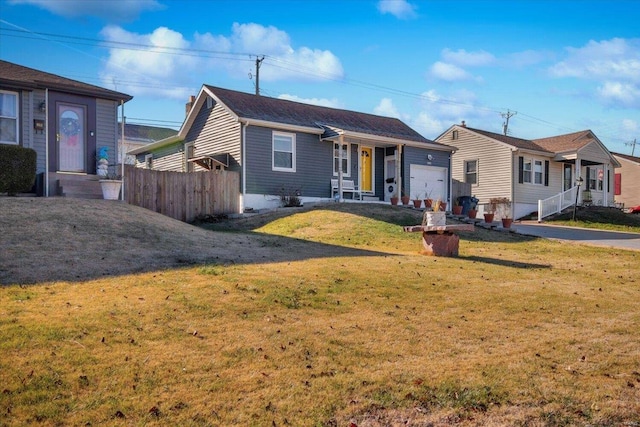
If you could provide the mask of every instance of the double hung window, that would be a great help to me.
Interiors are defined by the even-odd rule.
[[[274,132],[272,136],[272,170],[276,171],[291,172],[296,172],[296,146],[295,135],[293,134]]]
[[[0,143],[11,144],[18,144],[18,95],[16,92],[0,91]]]

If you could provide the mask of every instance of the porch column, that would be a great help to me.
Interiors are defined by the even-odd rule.
[[[577,156],[575,162],[575,170],[574,187],[577,180],[577,179],[581,177],[581,160],[579,156]],[[578,194],[576,199],[580,204],[582,201],[582,195]],[[585,186],[589,184],[585,181],[583,184],[583,189],[587,187]],[[579,192],[579,189],[575,190]]]
[[[609,205],[608,196],[608,192],[609,180],[607,170],[608,172],[608,165],[603,163],[603,206],[608,207]]]
[[[339,145],[338,154],[338,186],[339,202],[344,202],[343,195],[343,177],[342,162],[343,158],[342,149],[344,142],[344,136],[340,133],[338,141]]]
[[[402,149],[402,145],[398,144],[395,152],[396,162],[396,166],[395,170],[396,176],[395,175],[396,183],[396,188],[399,193],[398,197],[402,196],[403,187],[401,169]]]

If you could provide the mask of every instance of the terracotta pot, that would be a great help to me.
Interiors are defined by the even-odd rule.
[[[431,208],[432,206],[432,199],[424,199],[425,207],[427,208]]]
[[[486,213],[485,212],[484,217],[486,223],[490,223],[493,222],[494,218],[494,214],[492,213]]]
[[[504,228],[510,228],[512,224],[513,220],[512,218],[503,218],[501,219],[503,227]]]
[[[392,205],[397,205],[399,200],[399,198],[397,197],[392,197],[391,196],[390,201]]]
[[[413,200],[414,208],[418,209],[420,208],[422,204],[422,200]]]
[[[468,218],[473,219],[475,219],[477,215],[477,210],[473,209],[470,209],[467,214]]]
[[[455,206],[454,205],[452,210],[454,215],[461,215],[463,207],[464,206],[458,205]]]
[[[446,211],[446,209],[447,203],[445,202],[441,202],[440,209],[442,211]]]
[[[410,197],[408,196],[402,196],[401,199],[403,205],[408,205],[410,201]]]

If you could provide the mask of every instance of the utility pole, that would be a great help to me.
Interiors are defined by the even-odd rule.
[[[508,131],[509,119],[513,116],[517,114],[517,112],[510,112],[510,110],[507,110],[507,113],[501,113],[501,116],[507,120],[505,121],[507,122],[503,123],[503,132],[505,136],[507,135]]]
[[[632,146],[632,149],[631,156],[634,156],[635,147],[637,144],[636,140],[634,137],[634,141],[629,143],[625,143],[626,146]]]
[[[259,72],[261,64],[265,57],[263,56],[260,58],[256,57],[256,95],[258,96],[260,95],[259,80]]]

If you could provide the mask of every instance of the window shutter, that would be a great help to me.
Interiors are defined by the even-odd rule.
[[[523,169],[524,165],[524,158],[521,156],[519,156],[519,182],[521,185],[524,181],[524,173]]]
[[[544,175],[545,173],[544,180],[544,184],[545,186],[549,186],[549,162],[550,161],[546,160],[544,166]]]
[[[587,189],[590,189],[589,185],[590,177],[590,169],[588,166],[586,169],[586,181]]]
[[[614,195],[621,195],[621,177],[622,179],[621,173],[616,173],[615,176],[614,191]]]

